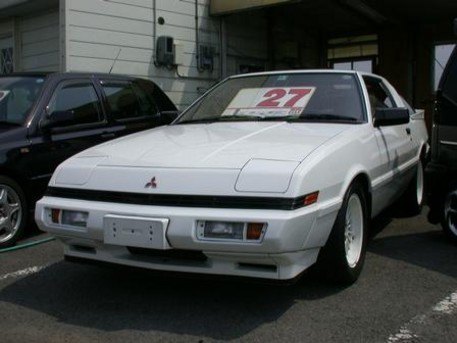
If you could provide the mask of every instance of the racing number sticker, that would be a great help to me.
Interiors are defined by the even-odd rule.
[[[240,90],[226,109],[223,114],[224,116],[233,115],[249,115],[265,117],[272,116],[288,116],[301,114],[315,91],[315,87],[282,87],[280,88],[258,88],[244,89]]]

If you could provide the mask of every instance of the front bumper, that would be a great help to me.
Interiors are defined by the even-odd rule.
[[[340,205],[338,201],[317,204],[291,211],[277,210],[194,208],[123,204],[58,198],[46,196],[37,203],[35,214],[36,222],[40,228],[53,234],[63,243],[65,256],[149,269],[167,271],[239,276],[273,279],[292,279],[316,262],[319,250],[325,243],[333,226]],[[106,219],[114,216],[129,218],[151,218],[151,220],[163,219],[166,224],[164,230],[166,243],[160,250],[106,243]],[[267,228],[262,240],[258,242],[209,241],[199,239],[197,233],[197,223],[202,220],[215,221],[267,222]],[[89,212],[87,228],[68,227],[52,223],[48,213],[50,208],[55,208]]]

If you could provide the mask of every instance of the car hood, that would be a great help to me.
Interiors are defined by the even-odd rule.
[[[247,123],[220,123],[201,125],[177,125],[158,128],[105,143],[82,153],[77,157],[105,157],[99,164],[105,166],[122,166],[184,168],[218,168],[241,169],[250,159],[262,159],[292,161],[300,162],[315,149],[345,129],[347,125],[269,123]]]
[[[55,171],[50,186],[81,188],[122,192],[149,192],[167,194],[216,194],[235,195],[241,192],[271,194],[285,193],[289,188],[294,171],[307,156],[351,125],[273,123],[228,123],[177,125],[159,128],[139,133],[100,145],[85,151],[66,161]]]

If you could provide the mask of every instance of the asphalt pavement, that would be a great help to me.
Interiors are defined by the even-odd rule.
[[[22,243],[44,241],[31,247],[0,253],[0,342],[123,342],[385,342],[455,342],[457,334],[457,246],[446,239],[439,227],[427,223],[424,214],[413,218],[397,218],[386,215],[373,221],[374,232],[370,241],[364,269],[359,280],[352,286],[342,287],[330,283],[311,269],[294,285],[280,285],[246,280],[182,275],[69,263],[63,260],[61,245],[47,234],[35,232]]]

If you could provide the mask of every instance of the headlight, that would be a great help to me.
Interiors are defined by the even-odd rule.
[[[229,241],[252,242],[260,242],[263,238],[267,227],[266,223],[231,222],[217,221],[204,221],[202,220],[197,222],[197,236],[199,240],[220,241]]]

